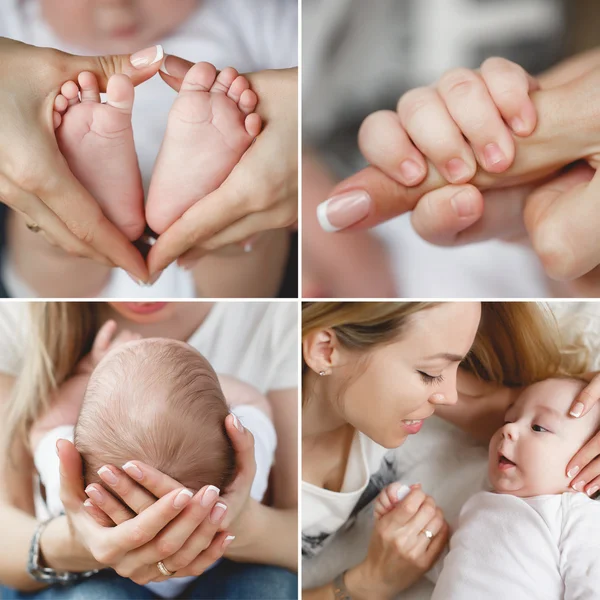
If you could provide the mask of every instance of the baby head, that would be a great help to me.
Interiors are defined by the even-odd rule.
[[[189,18],[199,5],[199,0],[40,0],[42,17],[61,40],[68,44],[99,53],[130,53],[155,44],[174,31]]]
[[[489,477],[495,492],[524,497],[561,493],[569,490],[570,479],[566,474],[566,467],[575,454],[598,431],[600,424],[600,405],[596,404],[584,417],[576,418],[569,415],[570,408],[577,395],[586,387],[587,383],[578,379],[564,378],[544,380],[527,387],[506,413],[504,426],[493,435],[489,448]]]
[[[94,370],[90,378],[75,431],[75,444],[83,459],[85,484],[102,483],[96,472],[105,464],[120,466],[130,460],[139,460],[161,471],[192,490],[197,490],[208,484],[224,489],[231,483],[235,472],[234,451],[224,425],[228,410],[217,376],[207,360],[189,345],[178,341],[155,338],[129,342],[110,351]]]

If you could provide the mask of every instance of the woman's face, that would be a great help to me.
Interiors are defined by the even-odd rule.
[[[41,0],[43,18],[63,41],[101,53],[108,52],[113,54],[130,53],[155,44],[179,27],[192,14],[199,4],[197,0]]]
[[[456,379],[459,363],[468,352],[474,340],[481,316],[481,304],[476,302],[444,303],[419,312],[412,316],[399,341],[378,347],[369,354],[364,371],[348,351],[341,359],[342,366],[334,370],[341,381],[349,381],[348,387],[342,390],[337,402],[345,420],[376,442],[389,449],[400,446],[407,436],[419,432],[423,419],[432,415],[436,404],[454,404],[457,398]]]
[[[169,319],[174,316],[177,309],[177,303],[159,302],[108,302],[111,308],[124,318],[135,323],[142,324],[158,323]]]

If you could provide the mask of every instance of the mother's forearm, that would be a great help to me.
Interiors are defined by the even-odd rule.
[[[295,571],[298,567],[298,540],[297,536],[298,518],[297,509],[278,509],[261,504],[251,499],[248,508],[239,523],[237,527],[233,527],[236,539],[227,550],[226,557],[239,562],[250,562],[280,566]]]

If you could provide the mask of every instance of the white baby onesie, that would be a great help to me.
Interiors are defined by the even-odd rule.
[[[567,493],[524,498],[488,492],[480,492],[472,497],[464,506],[460,514],[459,525],[450,542],[450,551],[446,558],[431,600],[598,600],[600,588],[600,505],[582,493]]]

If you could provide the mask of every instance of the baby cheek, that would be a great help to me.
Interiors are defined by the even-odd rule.
[[[184,23],[196,9],[200,4],[200,0],[177,0],[177,3],[170,0],[144,0],[138,3],[138,10],[144,11],[144,21],[147,23],[152,23],[153,28],[163,30],[167,24],[169,29],[173,30]]]

